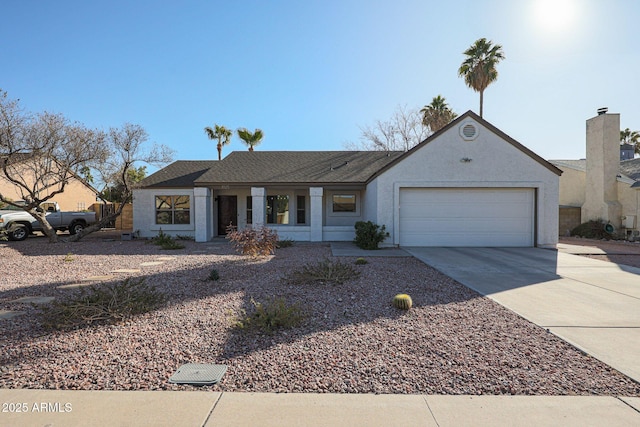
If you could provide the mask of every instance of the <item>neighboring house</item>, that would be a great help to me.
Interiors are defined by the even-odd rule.
[[[469,110],[457,119],[408,152],[282,151],[233,152],[221,161],[177,161],[144,179],[139,189],[134,190],[134,229],[143,237],[153,237],[159,232],[194,236],[197,241],[203,242],[225,234],[228,224],[244,227],[265,225],[276,230],[281,237],[302,241],[348,241],[354,239],[354,222],[369,220],[385,227],[390,234],[382,246],[532,246],[555,247],[558,237],[558,188],[561,171]]]
[[[560,196],[559,231],[564,235],[581,223],[600,219],[610,223],[625,234],[637,235],[640,212],[640,158],[633,159],[633,150],[630,157],[628,146],[620,144],[620,115],[600,111],[598,116],[587,120],[586,151],[586,159],[576,160],[552,160],[551,162],[564,172],[560,180]]]
[[[68,211],[80,211],[89,210],[94,203],[96,203],[98,191],[91,186],[79,177],[71,178],[65,187],[64,192],[54,196],[51,200],[57,202],[61,210]],[[35,181],[34,168],[37,168],[36,163],[30,161],[30,155],[22,155],[17,167],[19,167],[17,175],[29,186],[33,188]],[[22,189],[8,180],[0,170],[0,192],[3,196],[12,200],[23,200],[29,195]],[[51,194],[44,188],[41,193],[44,196]]]

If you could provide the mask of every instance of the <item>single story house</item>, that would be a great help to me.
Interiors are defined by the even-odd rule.
[[[618,230],[627,235],[637,237],[638,233],[640,213],[640,158],[634,158],[633,146],[626,144],[620,145],[620,115],[608,113],[602,108],[597,116],[586,121],[586,158],[575,160],[551,160],[553,164],[563,171],[560,181],[559,200],[560,204],[559,229],[561,234],[568,234],[571,229],[584,222],[600,219],[610,223]]]
[[[281,237],[302,241],[351,241],[355,235],[354,224],[358,221],[370,221],[385,226],[389,234],[382,246],[529,246],[554,247],[558,239],[558,190],[560,170],[469,110],[408,152],[302,151],[276,151],[233,152],[220,161],[177,161],[144,179],[134,193],[134,229],[143,237],[153,237],[160,231],[176,235],[190,235],[201,243],[224,234],[229,223],[240,228],[265,225],[276,230]]]

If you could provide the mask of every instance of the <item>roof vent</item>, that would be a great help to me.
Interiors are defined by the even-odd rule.
[[[597,114],[600,115],[606,114],[608,111],[608,107],[602,107],[597,110]]]
[[[471,141],[475,139],[477,137],[478,133],[478,129],[474,122],[468,122],[462,124],[459,129],[460,132],[460,136],[466,141]]]

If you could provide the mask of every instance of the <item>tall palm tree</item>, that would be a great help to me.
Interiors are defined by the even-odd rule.
[[[629,144],[634,146],[634,150],[636,154],[640,154],[640,133],[637,131],[632,131],[628,128],[620,131],[620,140],[622,144]]]
[[[204,130],[210,140],[218,139],[217,147],[218,155],[218,160],[221,160],[222,154],[222,149],[224,145],[228,145],[230,143],[230,139],[232,135],[232,131],[223,126],[215,124],[213,129],[210,127],[205,127]]]
[[[492,45],[492,41],[487,41],[486,38],[480,38],[473,45],[463,52],[466,58],[461,65],[458,71],[458,75],[464,78],[466,84],[475,91],[480,93],[480,117],[483,117],[483,94],[485,89],[493,82],[497,80],[498,74],[496,66],[501,60],[505,58],[501,45]]]
[[[257,129],[252,133],[245,128],[241,128],[237,130],[238,137],[242,139],[245,144],[249,147],[248,150],[250,151],[254,151],[254,147],[259,144],[260,144],[264,136],[262,129]]]
[[[424,125],[429,127],[432,132],[436,132],[456,118],[457,114],[451,110],[444,97],[438,95],[432,99],[431,104],[425,106],[420,112],[423,116],[422,121]]]

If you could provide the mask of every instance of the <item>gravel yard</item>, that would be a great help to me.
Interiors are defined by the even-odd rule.
[[[190,390],[196,387],[168,384],[167,379],[184,363],[228,364],[228,369],[220,384],[197,389],[224,391],[371,393],[575,395],[640,395],[640,385],[513,313],[412,258],[369,257],[366,265],[354,265],[355,258],[340,258],[362,273],[358,280],[338,286],[289,284],[283,279],[292,271],[331,256],[328,244],[300,244],[278,250],[275,256],[254,260],[237,255],[226,242],[205,244],[185,241],[186,249],[167,251],[141,241],[105,241],[91,236],[78,243],[49,244],[45,238],[30,238],[23,242],[0,242],[0,258],[4,267],[0,279],[0,310],[22,310],[27,314],[0,321],[0,388],[111,390],[155,389]],[[35,307],[11,301],[25,296],[50,296],[62,300],[76,290],[57,288],[94,276],[112,275],[119,280],[129,276],[146,276],[148,281],[170,296],[165,307],[118,325],[98,325],[65,332],[51,332],[41,329]],[[307,317],[301,326],[269,335],[237,330],[232,327],[235,312],[252,309],[251,298],[261,302],[270,296],[281,296],[304,307]],[[402,313],[391,306],[391,298],[402,291],[411,294],[415,308]],[[214,267],[222,278],[216,282],[205,280]],[[134,273],[111,273],[118,269],[142,270]],[[155,265],[140,266],[149,262],[163,262]]]

